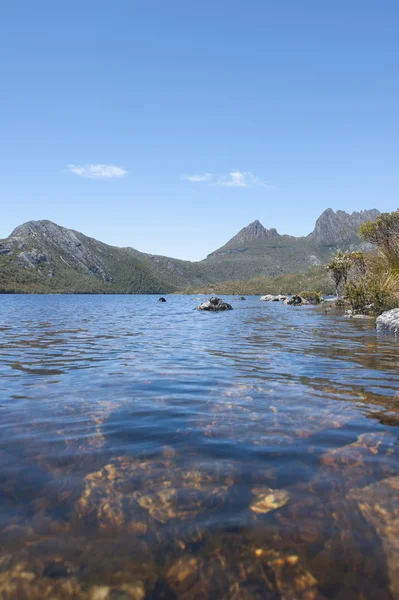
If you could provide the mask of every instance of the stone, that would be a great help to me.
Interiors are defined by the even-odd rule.
[[[158,302],[164,303],[165,301],[166,303],[166,299],[164,297],[160,297],[158,300]]]
[[[223,534],[219,537],[213,537],[196,555],[190,554],[184,555],[170,566],[166,573],[165,579],[171,592],[170,597],[182,600],[213,600],[220,599],[243,600],[326,600],[319,590],[318,582],[311,572],[307,569],[300,556],[289,548],[273,549],[270,543],[245,536],[232,534]]]
[[[376,327],[377,331],[384,331],[392,333],[396,336],[399,332],[399,307],[391,310],[383,312],[376,320]]]
[[[193,519],[199,515],[213,512],[222,507],[232,480],[227,474],[221,475],[203,470],[190,470],[182,467],[168,459],[142,461],[126,457],[119,457],[98,471],[85,476],[85,490],[75,506],[74,518],[77,522],[95,524],[99,529],[112,531],[135,530],[152,527],[158,530],[159,524],[164,524],[176,520],[180,521]]]
[[[197,307],[197,310],[214,311],[219,311],[232,310],[232,306],[221,299],[217,297],[211,297],[210,300],[205,302],[201,304]]]
[[[281,294],[277,295],[267,294],[268,295],[261,296],[260,300],[263,301],[282,301],[286,300],[286,296]]]
[[[308,305],[309,303],[307,300],[298,295],[294,295],[290,298],[287,298],[284,302],[284,304],[289,305],[297,306]]]
[[[330,482],[339,482],[340,490],[362,487],[368,483],[371,478],[375,477],[375,463],[373,459],[378,456],[381,474],[385,477],[393,474],[394,470],[389,457],[394,453],[397,441],[396,436],[384,431],[364,433],[358,436],[357,440],[350,444],[334,449],[328,450],[320,459],[321,465],[327,469],[328,473],[328,478]]]
[[[246,298],[242,296],[238,298],[240,299],[238,300],[242,300],[240,301],[245,300],[246,300]]]
[[[262,487],[252,489],[252,493],[255,497],[254,501],[251,503],[250,508],[253,512],[260,514],[265,514],[278,509],[286,505],[289,500],[289,495],[287,491],[282,489],[280,490]]]
[[[398,560],[399,552],[399,476],[394,476],[357,490],[350,491],[349,498],[355,501],[368,524],[374,528],[381,541],[387,567],[390,590],[394,600],[399,600],[399,564]]]

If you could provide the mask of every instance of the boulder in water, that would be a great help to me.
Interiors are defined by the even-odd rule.
[[[246,298],[242,296],[238,298],[240,299],[238,300],[242,300],[240,301],[245,300],[246,300]]]
[[[281,294],[276,295],[268,294],[267,295],[261,296],[260,300],[263,301],[282,301],[286,300],[286,296]]]
[[[164,297],[160,297],[158,300],[158,302],[166,302],[166,299]]]
[[[211,297],[209,301],[204,302],[197,307],[197,310],[214,311],[219,311],[232,310],[232,306],[221,299],[217,297]]]
[[[308,305],[309,303],[306,299],[298,295],[294,295],[290,298],[287,298],[284,302],[284,304],[297,306]]]
[[[377,331],[386,331],[392,333],[396,335],[399,334],[399,307],[391,310],[383,312],[376,320],[376,327]]]

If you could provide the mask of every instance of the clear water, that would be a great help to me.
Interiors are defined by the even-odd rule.
[[[398,343],[387,336],[376,336],[372,321],[325,315],[323,309],[260,302],[258,297],[225,297],[235,309],[224,313],[204,313],[193,310],[199,301],[190,296],[169,296],[163,305],[153,296],[0,296],[0,598],[86,598],[90,600],[169,599],[239,599],[394,598],[397,587],[391,555],[399,548],[395,530],[385,530],[375,516],[376,483],[383,482],[391,490],[382,507],[398,517],[398,485],[399,365]]]

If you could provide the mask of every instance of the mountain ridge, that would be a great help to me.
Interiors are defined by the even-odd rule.
[[[266,229],[258,219],[245,226],[223,246],[210,254],[203,261],[192,262],[159,255],[144,253],[131,247],[120,248],[106,244],[77,231],[60,226],[48,220],[29,221],[16,227],[7,239],[0,240],[0,291],[54,291],[66,293],[166,293],[218,282],[246,280],[261,277],[302,272],[314,266],[324,264],[335,249],[354,249],[367,248],[356,231],[362,223],[375,219],[379,212],[375,209],[351,213],[326,209],[317,220],[313,231],[306,237],[296,237],[278,233],[274,228]]]

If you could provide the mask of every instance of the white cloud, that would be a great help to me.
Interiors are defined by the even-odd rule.
[[[181,180],[188,181],[192,183],[205,183],[229,187],[238,187],[245,188],[243,187],[263,186],[272,187],[262,181],[251,172],[242,172],[238,170],[232,170],[229,175],[213,175],[209,173],[206,173],[202,175],[185,175],[181,176]]]
[[[250,172],[241,172],[237,170],[233,170],[228,176],[222,176],[217,179],[217,184],[222,186],[231,187],[247,187],[255,185],[264,185],[263,182],[252,173]]]
[[[93,179],[106,179],[120,177],[124,176],[127,172],[124,168],[117,166],[113,165],[101,164],[94,164],[72,165],[72,164],[67,166],[70,172],[82,177]]]
[[[205,175],[185,175],[181,176],[181,180],[189,181],[193,183],[208,182],[210,182],[213,178],[212,174],[208,173],[203,174]]]

